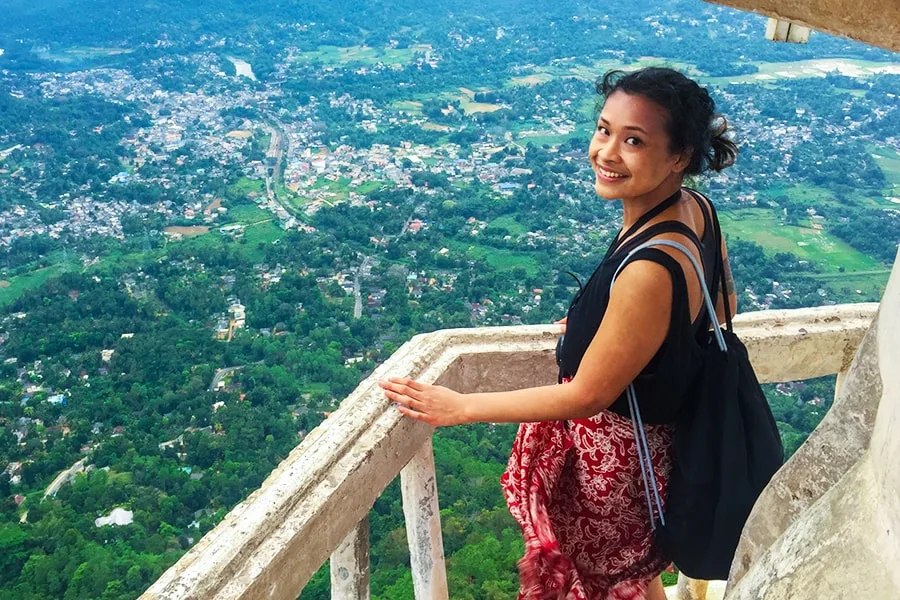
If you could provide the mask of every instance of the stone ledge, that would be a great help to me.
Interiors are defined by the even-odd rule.
[[[431,427],[402,418],[384,397],[376,381],[388,376],[404,376],[451,385],[464,392],[512,389],[556,381],[556,369],[553,354],[560,326],[528,326],[446,330],[416,336],[397,351],[341,403],[340,408],[300,444],[245,501],[236,506],[216,528],[212,530],[142,595],[143,600],[284,598],[294,600],[303,586],[371,507],[388,483],[394,478],[431,434]],[[745,342],[763,381],[802,379],[840,371],[863,335],[876,305],[844,305],[831,307],[738,315],[734,327]]]

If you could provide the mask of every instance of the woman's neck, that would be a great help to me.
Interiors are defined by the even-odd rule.
[[[659,186],[651,192],[643,196],[635,198],[622,199],[623,205],[623,231],[627,231],[635,223],[645,214],[674,194],[680,191],[682,183],[681,179],[673,179],[665,181]]]

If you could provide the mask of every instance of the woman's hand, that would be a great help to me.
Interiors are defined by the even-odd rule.
[[[565,334],[567,327],[567,316],[559,320],[555,321],[554,320],[554,324],[558,324],[561,325],[561,333]]]
[[[436,427],[468,423],[465,413],[466,402],[465,395],[441,386],[425,384],[406,378],[391,377],[388,381],[380,381],[379,386],[383,388],[387,397],[398,404],[397,408],[402,414]]]

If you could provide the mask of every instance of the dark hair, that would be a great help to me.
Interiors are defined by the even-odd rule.
[[[650,67],[627,73],[621,70],[611,70],[596,82],[596,91],[605,99],[617,91],[644,97],[664,108],[669,114],[667,128],[670,139],[670,150],[677,153],[689,147],[693,149],[691,160],[685,171],[685,175],[698,175],[710,169],[718,172],[733,164],[737,153],[737,147],[725,134],[727,130],[727,120],[721,115],[715,113],[715,104],[706,89],[676,70],[657,67]]]

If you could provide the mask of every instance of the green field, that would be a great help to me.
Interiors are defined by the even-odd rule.
[[[400,100],[392,102],[391,104],[394,109],[411,113],[421,114],[422,110],[422,102],[407,100]]]
[[[722,77],[699,77],[701,83],[722,86],[734,83],[756,83],[756,84],[802,78],[823,77],[828,73],[838,71],[842,74],[852,77],[866,77],[881,73],[900,73],[900,67],[895,63],[889,63],[840,58],[817,59],[788,62],[758,63],[759,72],[750,74]]]
[[[229,186],[228,187],[228,191],[232,194],[238,196],[247,196],[252,193],[261,194],[265,194],[265,182],[261,179],[251,179],[246,177],[242,177],[237,181]]]
[[[475,257],[483,257],[489,265],[500,270],[510,270],[516,267],[523,267],[529,276],[536,276],[540,269],[540,265],[535,257],[529,254],[510,251],[486,247],[469,247],[470,254]]]
[[[529,230],[525,226],[520,223],[511,215],[505,215],[492,220],[488,224],[489,227],[499,227],[504,228],[509,231],[513,235],[520,235],[525,233]]]
[[[557,133],[544,124],[528,121],[523,121],[512,124],[510,128],[517,142],[522,145],[533,144],[537,146],[556,146],[573,138],[583,143],[583,148],[586,150],[593,132],[595,122],[599,115],[599,108],[596,95],[590,95],[580,100],[577,113],[574,117],[574,130],[569,133]]]
[[[354,189],[356,192],[364,195],[387,186],[385,182],[372,180],[374,181],[370,181],[364,182]]]
[[[134,49],[127,48],[87,47],[72,47],[70,48],[54,51],[35,52],[40,59],[49,60],[62,63],[72,63],[133,53]]]
[[[411,63],[417,54],[425,54],[431,51],[431,45],[419,44],[402,49],[388,48],[374,48],[366,46],[355,46],[343,47],[327,45],[319,46],[317,50],[301,53],[299,60],[323,64],[329,66],[340,66],[352,63],[360,63],[373,65],[379,63],[391,65],[403,65]]]
[[[884,174],[887,182],[886,191],[887,195],[893,197],[900,198],[900,153],[893,149],[888,147],[874,147],[870,150],[873,157],[876,161]],[[900,208],[900,201],[896,202],[886,201],[891,207]]]
[[[458,242],[449,242],[449,248],[454,252],[462,252],[468,257],[475,260],[484,259],[490,266],[502,271],[510,270],[516,267],[523,267],[530,277],[539,273],[541,267],[536,257],[532,254],[478,245],[468,245]]]
[[[822,268],[825,273],[838,273],[841,267],[847,272],[863,272],[884,270],[884,266],[877,261],[861,253],[842,241],[830,235],[823,230],[817,230],[810,227],[785,225],[773,211],[765,209],[740,209],[720,214],[723,231],[732,237],[749,240],[758,243],[770,252],[789,252]]]
[[[523,145],[532,144],[539,147],[546,145],[551,146],[555,146],[567,141],[576,135],[576,131],[570,134],[540,133],[536,135],[521,134],[516,136],[516,140]]]
[[[838,273],[818,274],[811,276],[815,279],[821,281],[823,285],[830,287],[836,290],[848,290],[851,294],[855,293],[865,299],[880,299],[884,293],[890,273],[889,268],[878,271],[847,273]]]
[[[420,115],[423,101],[436,100],[443,101],[449,104],[453,102],[459,102],[460,108],[468,115],[479,113],[494,112],[503,108],[501,104],[474,102],[474,96],[476,92],[492,91],[488,88],[479,88],[475,90],[461,87],[454,90],[438,93],[427,93],[415,95],[416,100],[398,100],[390,103],[394,109]]]
[[[255,247],[258,243],[270,244],[284,237],[285,231],[281,229],[274,219],[267,220],[247,225],[244,231],[244,236],[251,248]]]
[[[485,89],[472,90],[468,88],[459,87],[458,91],[449,92],[443,95],[446,99],[459,101],[460,106],[467,115],[476,113],[493,112],[504,108],[500,104],[477,102],[473,99],[477,92],[485,92],[491,90]]]
[[[261,209],[253,205],[243,204],[229,208],[223,221],[217,223],[216,226],[222,226],[223,224],[234,223],[250,224],[262,221],[271,220],[273,217],[272,213]]]
[[[66,265],[62,264],[55,264],[50,266],[0,280],[0,300],[0,306],[5,306],[17,299],[27,290],[38,287],[51,277],[61,274],[66,271]]]
[[[558,77],[575,77],[593,82],[607,71],[613,69],[633,70],[648,66],[665,66],[677,69],[696,79],[701,83],[717,86],[724,86],[734,83],[748,83],[763,84],[799,78],[824,77],[828,73],[837,71],[851,77],[868,77],[881,73],[900,73],[900,65],[892,63],[840,58],[806,60],[787,62],[771,62],[757,63],[759,71],[754,73],[722,77],[707,77],[692,64],[651,56],[644,56],[632,61],[625,62],[614,59],[603,59],[587,63],[577,62],[573,60],[560,60],[548,65],[535,66],[533,72],[512,77],[504,84],[508,87],[520,85],[537,85]],[[859,91],[851,90],[848,92],[859,94]]]
[[[553,80],[553,76],[547,73],[537,73],[530,75],[517,77],[513,77],[505,83],[505,87],[526,86],[531,86],[546,83]]]
[[[228,223],[239,223],[244,224],[244,238],[250,248],[255,249],[256,245],[260,243],[268,244],[280,239],[285,235],[285,231],[280,227],[277,220],[272,213],[260,209],[253,205],[238,205],[228,211],[226,215],[226,220],[216,225],[220,226]]]
[[[340,177],[335,180],[331,180],[320,177],[313,186],[313,189],[317,189],[326,191],[341,197],[334,200],[346,199],[348,196],[350,188],[351,179],[344,177]]]
[[[656,57],[644,56],[632,61],[625,62],[615,59],[603,59],[586,62],[580,62],[565,59],[556,61],[549,65],[542,65],[534,68],[533,73],[510,78],[504,85],[508,86],[525,85],[535,85],[546,82],[559,77],[574,77],[588,81],[593,82],[610,70],[615,69],[634,70],[648,66],[666,66],[680,70],[691,76],[700,76],[701,72],[692,64]]]
[[[325,383],[321,383],[311,382],[312,383],[307,383],[300,386],[299,391],[301,393],[316,393],[329,394],[330,390],[329,385]]]
[[[809,207],[841,207],[845,205],[835,197],[833,191],[805,183],[791,183],[789,184],[775,184],[761,190],[759,201],[774,200],[782,196],[786,197],[794,202],[801,203]],[[877,203],[873,202],[866,196],[859,194],[852,199],[860,201],[864,204],[876,207]]]

